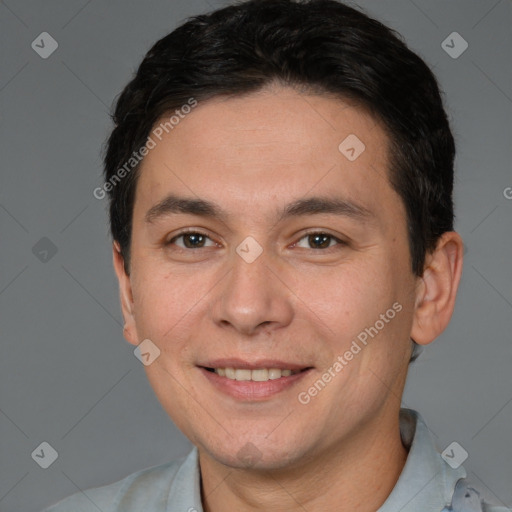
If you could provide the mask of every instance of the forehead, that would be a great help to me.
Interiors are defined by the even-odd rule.
[[[283,87],[272,87],[247,95],[225,98],[215,98],[202,103],[167,133],[163,133],[162,142],[173,144],[173,138],[181,147],[180,157],[186,154],[196,157],[204,156],[204,152],[212,152],[227,159],[238,159],[242,150],[246,156],[255,156],[247,160],[248,165],[277,158],[276,163],[293,163],[307,154],[318,160],[319,155],[311,150],[330,148],[335,150],[346,135],[353,134],[373,145],[373,151],[386,142],[385,132],[380,129],[374,132],[376,120],[361,107],[333,97],[301,94],[292,89]],[[157,124],[165,123],[167,116],[163,117]],[[268,150],[261,152],[262,147]]]
[[[316,195],[338,192],[345,198],[365,206],[375,204],[385,205],[393,195],[388,178],[388,141],[386,133],[379,123],[363,109],[340,99],[323,96],[301,94],[289,88],[274,88],[238,97],[218,98],[201,103],[176,124],[161,133],[159,137],[152,135],[155,145],[143,160],[137,190],[136,210],[141,203],[147,208],[155,204],[171,191],[212,200],[220,198],[236,209],[259,208],[261,215],[265,214],[264,204],[302,197],[312,192]],[[168,118],[164,117],[154,127],[164,124]]]

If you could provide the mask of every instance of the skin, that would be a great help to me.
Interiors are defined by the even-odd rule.
[[[389,497],[408,455],[399,438],[399,409],[409,361],[411,337],[421,344],[429,344],[444,330],[451,316],[462,269],[462,240],[456,232],[444,233],[433,253],[427,255],[423,277],[412,275],[404,206],[388,182],[388,138],[382,126],[361,108],[330,97],[301,94],[289,88],[275,86],[244,97],[215,99],[200,104],[152,149],[143,161],[134,206],[130,276],[125,273],[118,243],[114,241],[113,262],[119,281],[126,340],[135,346],[148,337],[162,352],[145,370],[153,389],[170,417],[199,449],[205,511],[303,510],[374,511]],[[265,400],[237,399],[222,393],[207,380],[197,365],[214,359],[235,357],[246,360],[273,358],[313,368],[293,386]],[[373,325],[397,301],[403,308],[306,406],[298,402],[298,393],[306,391],[348,349],[361,331]],[[291,201],[312,196],[338,197],[358,204],[372,212],[367,220],[329,213],[303,215],[279,221],[276,213]],[[145,223],[146,212],[170,193],[215,202],[227,213],[223,220],[188,214],[172,214]],[[337,148],[349,134],[356,134],[366,148],[355,161],[349,161]],[[254,238],[264,251],[249,264],[235,250],[248,235]],[[184,246],[191,238],[175,238],[183,228],[194,228],[208,236],[200,249]],[[307,237],[306,230],[333,235],[322,249]],[[255,453],[249,465],[241,454]]]

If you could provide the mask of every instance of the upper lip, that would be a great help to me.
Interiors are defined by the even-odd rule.
[[[198,364],[198,366],[206,368],[221,368],[252,369],[281,369],[300,370],[312,367],[306,364],[300,364],[272,359],[263,359],[251,361],[248,361],[236,358],[224,358],[222,359],[217,359]]]

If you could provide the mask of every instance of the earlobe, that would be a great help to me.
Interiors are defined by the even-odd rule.
[[[434,251],[426,256],[424,271],[417,288],[414,318],[410,337],[422,346],[431,343],[444,331],[450,320],[454,309],[456,296],[462,272],[463,256],[463,243],[459,234],[453,231],[442,234]]]
[[[126,274],[124,266],[124,260],[119,243],[115,240],[113,243],[113,263],[119,284],[121,308],[124,320],[123,335],[128,342],[134,345],[138,345],[138,339],[135,322],[134,312],[134,305],[131,281],[130,276]]]

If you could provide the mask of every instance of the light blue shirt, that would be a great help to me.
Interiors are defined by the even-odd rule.
[[[512,512],[512,508],[496,507],[481,502],[478,489],[459,480],[466,477],[466,473],[462,466],[453,469],[442,457],[437,450],[430,432],[417,412],[402,408],[400,416],[400,428],[402,441],[409,451],[405,466],[393,490],[385,502],[376,512]],[[42,512],[147,512],[203,512],[200,489],[200,474],[197,449],[195,447],[186,458],[173,462],[148,468],[134,473],[115,483],[81,492],[66,498]]]

